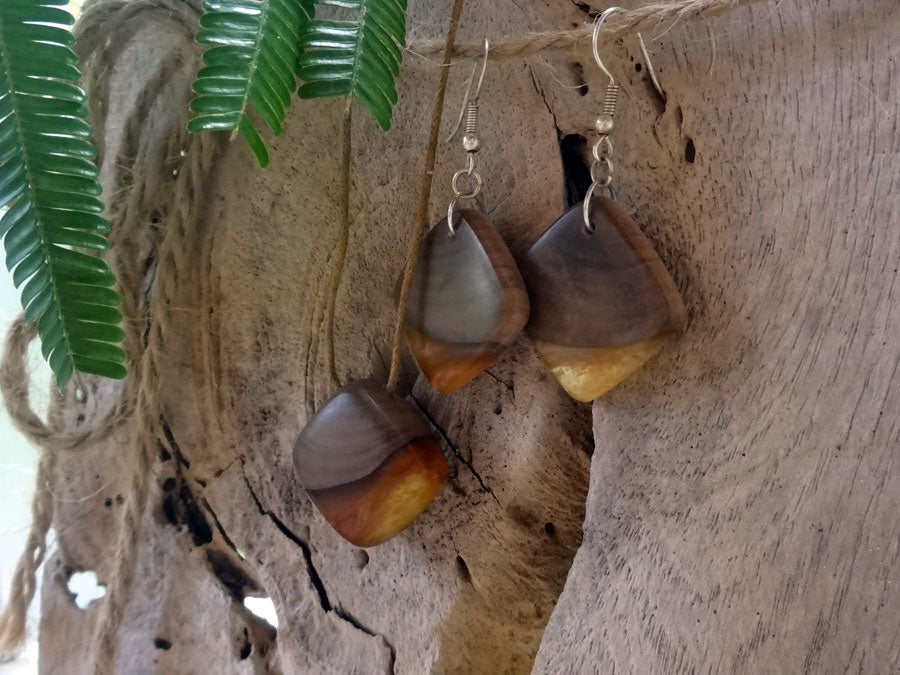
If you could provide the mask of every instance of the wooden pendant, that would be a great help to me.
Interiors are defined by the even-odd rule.
[[[297,477],[325,518],[340,535],[356,546],[367,547],[382,543],[408,526],[427,508],[439,490],[446,476],[447,466],[442,450],[432,436],[427,422],[404,401],[373,380],[363,380],[351,383],[330,400],[306,425],[294,447],[293,462]]]
[[[592,199],[590,219],[595,231],[589,234],[584,227],[583,204],[576,205],[560,218],[528,251],[521,268],[531,300],[531,316],[527,330],[544,361],[570,396],[580,401],[590,401],[602,395],[625,379],[658,352],[669,336],[681,330],[686,321],[685,305],[671,277],[657,254],[634,220],[620,207],[606,197],[596,196]]]
[[[418,259],[405,317],[405,331],[412,351],[425,376],[436,390],[448,394],[469,382],[496,360],[515,339],[527,323],[529,312],[528,296],[517,266],[503,240],[484,215],[474,210],[462,209],[456,212],[460,221],[452,237],[445,218],[425,237]]]

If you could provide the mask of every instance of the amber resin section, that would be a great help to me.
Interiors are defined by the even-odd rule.
[[[592,199],[590,218],[595,232],[587,233],[584,228],[582,203],[570,209],[531,247],[520,267],[531,298],[531,317],[527,330],[543,360],[569,395],[580,401],[590,401],[604,394],[628,377],[657,353],[669,337],[683,328],[687,318],[684,303],[673,281],[653,247],[630,216],[610,199],[598,196]]]
[[[390,455],[378,469],[367,477],[351,483],[309,492],[316,505],[334,529],[356,546],[367,547],[380,544],[404,529],[429,505],[440,488],[446,476],[447,467],[439,446],[432,438],[421,438],[413,441]]]
[[[466,384],[487,368],[506,350],[506,345],[494,343],[483,343],[473,346],[469,345],[449,344],[429,340],[420,332],[407,326],[406,335],[411,348],[423,373],[436,390],[443,393],[452,392]]]
[[[425,376],[438,392],[450,393],[466,384],[494,362],[516,338],[527,322],[529,313],[528,295],[517,266],[503,240],[486,218],[477,211],[464,209],[457,212],[459,219],[455,234],[450,236],[446,219],[433,228],[422,243],[405,316],[405,332],[412,351]]]
[[[295,445],[293,458],[296,475],[330,525],[342,536],[356,546],[365,547],[380,544],[407,527],[427,508],[445,480],[447,467],[443,453],[431,435],[427,422],[405,402],[372,380],[363,380],[351,384],[336,395],[309,421]]]

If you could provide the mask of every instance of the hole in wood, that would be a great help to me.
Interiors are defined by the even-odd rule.
[[[560,137],[559,145],[565,183],[567,205],[571,207],[583,199],[591,183],[590,170],[586,160],[588,151],[586,138],[580,134],[571,134]]]
[[[570,68],[576,83],[575,86],[580,96],[586,96],[589,91],[589,86],[586,82],[584,76],[584,70],[582,65],[577,62],[570,62]]]
[[[243,602],[244,606],[253,614],[266,622],[273,627],[277,629],[279,623],[274,604],[271,598],[265,597],[260,598],[246,597]]]
[[[696,150],[695,145],[693,140],[689,138],[687,141],[685,151],[685,158],[688,163],[694,163],[696,154]]]
[[[361,549],[356,549],[354,553],[354,557],[356,558],[357,567],[361,570],[367,566],[369,562],[369,554],[365,550]]]
[[[457,555],[456,560],[456,566],[457,572],[462,580],[465,582],[472,583],[472,579],[471,574],[467,565],[465,561],[461,556]]]
[[[79,609],[85,610],[94,602],[102,598],[106,595],[106,586],[99,583],[98,577],[94,571],[84,571],[71,574],[67,582],[67,587],[73,598],[73,600]]]
[[[252,652],[253,646],[249,639],[249,635],[246,627],[243,632],[244,636],[244,641],[242,645],[239,650],[239,654],[240,660],[245,660],[249,657]]]

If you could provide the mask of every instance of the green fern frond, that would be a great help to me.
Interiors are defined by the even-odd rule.
[[[390,128],[393,108],[398,99],[395,80],[399,73],[406,28],[406,0],[320,0],[319,4],[355,10],[359,13],[355,20],[338,21],[317,19],[311,22],[301,46],[303,50],[297,75],[306,82],[299,88],[299,95],[304,98],[346,95],[352,96],[371,112],[379,124],[386,130]]]
[[[106,250],[109,223],[104,219],[93,146],[83,91],[78,86],[79,73],[70,30],[74,18],[64,9],[69,0],[1,0],[0,5],[0,208],[9,207],[0,221],[0,235],[4,240],[7,264],[17,288],[22,288],[22,302],[27,322],[37,322],[44,357],[48,360],[61,389],[76,371],[118,378],[125,377],[124,353],[118,345],[124,338],[114,275],[105,261],[74,249]]]
[[[193,86],[196,96],[190,105],[194,115],[187,128],[192,132],[228,130],[242,135],[256,156],[260,166],[267,166],[269,159],[267,148],[255,125],[248,115],[248,108],[253,108],[277,136],[280,132],[296,84],[295,71],[303,32],[313,12],[312,0],[205,0],[197,41],[210,47],[203,55],[204,66],[198,74]]]

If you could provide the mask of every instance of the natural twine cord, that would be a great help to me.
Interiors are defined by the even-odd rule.
[[[328,368],[333,393],[342,386],[337,372],[335,340],[335,315],[338,293],[342,279],[349,243],[349,234],[351,219],[350,210],[352,158],[352,99],[348,98],[344,107],[342,127],[342,173],[341,224],[338,238],[337,257],[330,282],[330,290],[328,302],[326,324],[328,328]]]
[[[25,617],[34,592],[36,570],[43,558],[45,537],[52,520],[52,469],[59,451],[90,447],[110,436],[127,421],[136,461],[110,567],[111,573],[97,628],[94,662],[98,673],[113,673],[118,631],[133,584],[151,466],[155,450],[160,362],[175,280],[184,265],[184,242],[193,232],[203,187],[223,143],[218,135],[188,136],[185,127],[188,112],[185,104],[164,134],[146,123],[156,110],[173,104],[164,98],[176,72],[197,63],[197,50],[193,42],[199,19],[199,2],[179,0],[97,0],[86,7],[76,28],[77,44],[82,64],[83,84],[91,93],[91,118],[95,126],[97,144],[103,156],[105,120],[110,103],[110,83],[123,51],[134,45],[134,37],[151,22],[163,24],[168,34],[179,37],[182,45],[145,82],[123,124],[119,153],[105,162],[116,167],[116,177],[108,191],[108,217],[112,224],[111,253],[123,296],[129,375],[114,410],[89,431],[52,430],[33,412],[28,400],[28,376],[24,358],[35,331],[18,320],[9,334],[0,371],[0,391],[14,424],[42,450],[31,533],[13,579],[9,602],[0,617],[0,658],[14,656],[25,638]],[[156,284],[148,288],[146,263],[156,262]]]
[[[114,672],[118,632],[135,577],[136,557],[148,495],[148,479],[152,466],[159,406],[156,396],[170,305],[179,271],[191,263],[183,255],[185,241],[194,233],[208,175],[223,145],[218,135],[188,136],[184,130],[187,107],[165,135],[151,137],[145,130],[150,110],[170,103],[160,100],[163,87],[182,64],[197,61],[193,38],[198,22],[199,0],[94,0],[85,8],[76,30],[85,86],[91,93],[91,115],[102,156],[111,78],[120,57],[150,20],[180,33],[185,46],[171,56],[145,84],[124,124],[122,148],[114,163],[121,168],[107,205],[112,224],[111,253],[122,290],[130,373],[116,405],[97,425],[87,430],[54,429],[40,419],[30,406],[25,353],[36,331],[17,319],[9,333],[0,368],[0,392],[14,424],[41,449],[31,531],[14,575],[8,604],[0,616],[0,663],[19,651],[25,636],[25,617],[35,592],[35,574],[44,557],[46,536],[52,521],[52,473],[59,452],[95,446],[128,423],[137,460],[116,546],[112,573],[95,640],[96,673]],[[419,249],[426,230],[437,145],[449,69],[443,67],[435,100],[415,229],[404,277],[393,343],[389,389],[397,387],[402,351],[402,323]],[[603,42],[665,23],[713,16],[737,7],[781,0],[681,0],[620,11],[603,27]],[[499,39],[492,42],[491,59],[521,58],[541,52],[582,48],[590,43],[591,26]],[[412,44],[409,52],[425,56],[443,53],[442,63],[449,66],[453,57],[473,57],[482,54],[483,42],[454,43],[464,0],[455,0],[447,40]],[[144,260],[157,260],[156,283],[151,294],[145,292]],[[350,115],[345,115],[345,188],[349,190]],[[349,201],[342,215],[341,243],[346,246],[349,221]],[[332,306],[329,322],[332,331],[329,369],[336,380]],[[164,237],[146,225],[152,213],[164,224]],[[335,294],[340,283],[340,263],[331,288]]]
[[[27,612],[35,594],[36,586],[35,570],[42,564],[46,551],[46,534],[50,527],[53,513],[53,501],[48,482],[57,454],[53,452],[43,452],[38,463],[35,493],[32,502],[32,524],[24,551],[18,562],[12,578],[10,596],[6,607],[0,617],[0,663],[10,659],[24,641]],[[30,438],[30,433],[35,432],[45,439],[52,435],[30,408],[27,383],[22,391],[18,389],[21,382],[28,382],[24,364],[27,346],[36,333],[33,327],[26,327],[20,317],[13,325],[8,335],[0,372],[0,384],[11,415],[18,428]],[[18,391],[18,395],[8,396],[6,391]]]
[[[116,543],[113,570],[95,634],[95,672],[104,675],[114,673],[119,630],[134,584],[137,568],[137,551],[142,534],[152,463],[155,455],[158,421],[163,412],[157,398],[173,301],[177,294],[178,281],[192,264],[186,243],[195,232],[209,174],[223,146],[221,135],[190,135],[186,130],[188,111],[185,105],[172,119],[169,130],[161,139],[146,139],[139,134],[146,128],[148,108],[135,107],[126,125],[138,134],[136,146],[147,165],[132,173],[131,197],[153,187],[154,176],[175,176],[162,191],[153,190],[149,204],[138,205],[131,201],[125,230],[145,221],[147,213],[157,212],[165,233],[157,254],[156,284],[146,312],[149,316],[147,342],[140,365],[135,419],[133,423],[132,446],[137,448],[137,461],[131,477],[130,489]],[[82,32],[99,31],[96,21],[108,29],[123,9],[141,23],[153,18],[164,22],[167,30],[181,29],[187,53],[175,55],[162,65],[157,77],[169,77],[186,63],[196,66],[198,62],[192,39],[199,21],[198,3],[179,0],[118,0],[115,5],[107,0],[97,0],[95,13],[85,13]],[[169,170],[167,162],[174,157],[176,169]],[[99,17],[106,10],[114,15],[105,19]],[[162,97],[163,90],[155,87],[156,97]],[[163,145],[165,152],[158,152],[156,145]],[[136,13],[135,4],[143,6]]]
[[[0,616],[0,663],[10,660],[25,638],[25,627],[27,612],[35,594],[37,584],[34,572],[42,563],[46,553],[46,533],[50,527],[53,513],[53,499],[48,483],[57,454],[53,453],[44,453],[40,458],[37,469],[37,484],[31,508],[32,514],[32,526],[26,543],[25,552],[19,559],[12,578],[10,598],[6,609]]]
[[[706,18],[724,13],[735,8],[766,3],[775,5],[782,0],[674,0],[670,2],[655,2],[634,9],[615,12],[601,28],[600,33],[602,42],[610,42],[629,34],[646,31],[668,22],[672,24],[693,19],[701,16]],[[490,40],[490,60],[522,58],[542,52],[571,50],[590,46],[593,28],[591,23],[574,29],[533,33]],[[450,53],[445,55],[442,63],[450,65],[450,58],[479,57],[485,52],[483,40],[473,42],[456,44]],[[409,44],[407,51],[420,56],[434,56],[444,52],[445,42],[440,40]]]

